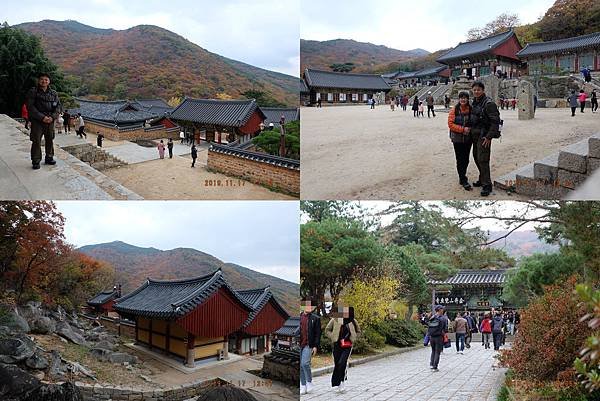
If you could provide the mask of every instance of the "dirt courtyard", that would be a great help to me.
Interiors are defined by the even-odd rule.
[[[466,191],[458,184],[453,147],[448,136],[447,113],[438,111],[436,118],[414,118],[412,111],[397,110],[392,112],[388,106],[379,106],[373,111],[367,106],[341,106],[320,108],[303,108],[301,131],[302,138],[301,159],[301,199],[381,199],[398,200],[403,199],[420,200],[465,199],[479,198],[479,191]],[[578,110],[575,117],[570,117],[570,109],[537,109],[535,120],[519,121],[517,111],[501,109],[501,117],[504,121],[503,137],[493,141],[491,164],[492,180],[534,161],[550,155],[565,146],[582,140],[600,131],[600,113],[592,114],[588,108],[582,115]],[[478,179],[477,169],[471,157],[467,175],[471,182]],[[505,191],[495,190],[490,199],[515,199],[516,195],[507,195]]]
[[[199,150],[195,168],[191,168],[191,157],[173,155],[173,159],[158,159],[105,170],[104,174],[140,195],[146,199],[164,199],[197,200],[201,199],[222,200],[250,199],[255,200],[289,200],[294,198],[284,194],[271,191],[259,185],[222,174],[209,172],[206,168],[207,158],[207,149]]]

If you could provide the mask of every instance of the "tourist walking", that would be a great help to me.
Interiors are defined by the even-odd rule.
[[[469,182],[467,175],[467,171],[472,144],[471,127],[473,122],[472,113],[472,109],[469,103],[469,93],[465,91],[459,93],[459,103],[449,111],[448,120],[448,125],[450,132],[450,138],[454,148],[457,172],[459,177],[459,183],[466,191],[471,191],[472,187]]]
[[[77,134],[79,137],[83,139],[83,137],[87,138],[87,136],[85,132],[84,131],[85,127],[85,123],[83,118],[81,115],[81,113],[78,113],[77,116],[77,124],[76,122],[77,128]]]
[[[408,95],[404,95],[403,100],[403,111],[406,111],[407,110],[407,106],[409,102],[409,98]]]
[[[57,129],[58,133],[62,134],[63,129],[63,125],[64,121],[62,115],[62,113],[59,113],[58,117],[55,121],[55,132]]]
[[[21,110],[21,116],[25,121],[25,129],[28,130],[29,130],[29,117],[26,103],[23,103]]]
[[[444,95],[444,107],[447,109],[449,109],[451,100],[449,96],[448,95]]]
[[[169,138],[167,144],[167,146],[169,154],[169,158],[172,159],[173,155],[173,148],[174,144],[172,138]]]
[[[466,335],[468,330],[468,321],[458,312],[454,324],[454,329],[456,338],[455,343],[456,341],[456,347],[457,353],[464,354],[465,342]]]
[[[412,108],[414,117],[418,117],[419,115],[419,101],[418,96],[415,95],[413,102]]]
[[[584,113],[585,105],[586,105],[587,95],[583,89],[581,89],[579,93],[578,99],[580,106],[580,112],[583,113]]]
[[[375,99],[373,96],[370,101],[370,107],[371,109],[375,109]]]
[[[467,310],[465,318],[466,319],[468,324],[468,328],[467,333],[465,337],[465,346],[467,349],[470,348],[473,333],[477,332],[477,324],[475,320]]]
[[[186,137],[186,136],[184,132],[185,131],[180,131],[179,135],[180,139],[180,144],[184,145],[184,141]]]
[[[430,367],[433,371],[437,372],[442,351],[444,347],[444,339],[448,329],[448,323],[447,319],[444,315],[444,307],[441,305],[436,305],[434,309],[435,313],[432,315],[427,324],[428,328],[427,331],[430,341],[431,348]]]
[[[596,90],[597,89],[593,89],[591,93],[591,109],[592,113],[595,113],[598,109],[598,100]]]
[[[419,116],[424,117],[424,109],[423,102],[419,102],[418,111]]]
[[[332,342],[332,351],[334,362],[334,368],[331,380],[332,388],[336,391],[344,392],[345,388],[345,383],[347,380],[347,363],[352,351],[352,347],[357,337],[360,333],[360,328],[354,317],[354,308],[346,306],[338,306],[338,316],[331,319],[325,329],[325,333]]]
[[[195,163],[197,158],[197,149],[195,144],[193,144],[191,148],[191,156],[193,161],[191,167],[193,168],[195,167]]]
[[[45,145],[45,164],[51,165],[55,165],[53,144],[54,134],[54,123],[57,118],[61,108],[60,100],[56,91],[50,88],[50,78],[47,74],[43,73],[38,76],[38,81],[37,86],[30,89],[26,98],[28,117],[31,123],[30,139],[32,143],[31,148],[31,159],[33,169],[39,169],[42,156],[41,145],[42,136],[44,137]]]
[[[491,326],[494,346],[494,350],[498,351],[502,342],[503,338],[504,321],[502,317],[502,313],[498,310],[491,322]]]
[[[576,94],[574,90],[572,90],[570,95],[567,99],[568,102],[571,109],[572,117],[574,117],[578,104],[578,99]]]
[[[491,320],[488,314],[485,314],[484,318],[481,323],[480,327],[480,331],[482,335],[482,344],[484,345],[485,349],[489,349],[490,347],[490,334],[492,333],[492,329]]]
[[[101,148],[102,148],[103,141],[104,137],[101,133],[97,131],[96,136],[97,134],[97,146]]]
[[[427,95],[426,100],[428,114],[428,118],[430,118],[430,111],[433,115],[433,117],[435,117],[434,104],[434,99],[432,95],[430,90],[428,93],[428,97]]]
[[[317,108],[321,108],[322,106],[322,101],[320,97],[317,100]]]
[[[70,133],[70,122],[71,116],[67,109],[65,110],[63,114],[63,122],[65,134],[68,133]]]
[[[164,141],[161,138],[160,142],[157,147],[158,149],[160,159],[164,159],[165,149]]]
[[[314,313],[316,306],[311,300],[304,300],[302,303],[302,309],[300,317],[300,394],[304,394],[309,393],[312,389],[311,357],[316,354],[320,344],[321,328],[320,317]]]
[[[480,81],[475,81],[472,85],[472,90],[475,98],[472,103],[472,113],[475,117],[471,129],[471,133],[473,144],[473,157],[479,171],[479,179],[472,185],[482,188],[480,195],[485,197],[490,195],[492,191],[492,185],[490,169],[490,160],[492,139],[500,137],[500,114],[497,106],[494,101],[485,94],[485,85]]]

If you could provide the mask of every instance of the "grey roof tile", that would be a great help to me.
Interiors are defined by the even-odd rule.
[[[282,113],[285,117],[286,124],[287,122],[296,121],[300,119],[300,112],[298,108],[286,108],[264,107],[260,107],[266,117],[264,124],[267,125],[270,123],[279,124]]]
[[[110,290],[104,291],[99,293],[89,300],[87,302],[88,305],[93,306],[100,306],[105,303],[118,297],[118,293],[116,290],[112,289]]]
[[[114,308],[117,312],[129,315],[135,315],[170,320],[183,316],[190,312],[205,301],[220,288],[226,288],[247,310],[252,311],[252,307],[233,290],[225,280],[220,269],[214,273],[196,278],[179,280],[155,280],[149,279],[141,286],[129,294],[116,300]]]
[[[456,59],[485,53],[497,47],[508,40],[515,35],[513,31],[509,30],[483,39],[461,43],[440,57],[436,61],[441,63]]]
[[[430,280],[429,284],[440,284],[463,285],[493,284],[503,284],[506,279],[506,269],[500,269],[498,270],[461,270],[455,275],[444,280]]]
[[[285,310],[276,300],[268,287],[259,289],[243,290],[237,291],[240,297],[245,300],[247,304],[251,305],[253,309],[248,318],[245,322],[242,327],[247,327],[270,300],[272,300],[276,309],[287,318],[290,317]]]
[[[388,91],[392,89],[380,75],[370,74],[357,74],[343,73],[310,69],[306,69],[304,75],[308,87],[325,88],[360,89],[369,90]]]
[[[94,101],[80,98],[75,98],[80,107],[75,109],[69,109],[71,115],[79,113],[86,119],[91,119],[119,125],[124,125],[138,123],[154,118],[158,114],[147,111],[134,101],[130,102],[125,100],[111,101]]]
[[[274,333],[278,335],[285,336],[300,337],[300,317],[294,316],[287,319],[283,326]]]
[[[600,32],[596,32],[591,34],[557,40],[544,42],[532,43],[527,44],[522,50],[517,53],[517,56],[524,57],[535,55],[559,53],[566,51],[570,51],[588,48],[600,48]]]
[[[170,114],[172,119],[219,125],[224,126],[239,127],[243,126],[250,118],[255,111],[258,111],[260,115],[264,118],[266,117],[254,99],[244,100],[228,100],[206,99],[197,99],[187,98]]]

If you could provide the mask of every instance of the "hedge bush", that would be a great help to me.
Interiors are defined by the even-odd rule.
[[[385,337],[374,329],[369,327],[365,327],[367,328],[362,328],[362,333],[358,337],[354,344],[353,349],[353,353],[361,354],[371,352],[378,349],[383,348],[385,344]]]
[[[425,328],[417,322],[413,321],[408,321],[400,319],[396,319],[394,320],[387,320],[380,323],[377,328],[378,332],[385,337],[385,343],[391,345],[399,347],[405,347],[412,346],[420,342],[423,338],[425,332]]]
[[[577,277],[573,276],[567,280],[552,286],[546,287],[544,295],[534,300],[522,313],[520,327],[512,348],[504,352],[501,357],[501,361],[513,370],[517,379],[549,381],[556,380],[560,373],[570,368],[586,338],[590,335],[591,331],[584,322],[579,322],[579,317],[585,315],[585,307],[578,304],[578,300],[574,296]]]

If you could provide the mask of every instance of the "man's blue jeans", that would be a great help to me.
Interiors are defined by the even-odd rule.
[[[300,362],[300,384],[304,386],[308,382],[312,382],[311,364],[311,360],[312,352],[311,347],[306,346],[301,349]]]
[[[456,348],[457,352],[462,351],[464,351],[465,345],[465,339],[466,333],[456,333]],[[459,347],[459,342],[460,344],[460,350]]]

